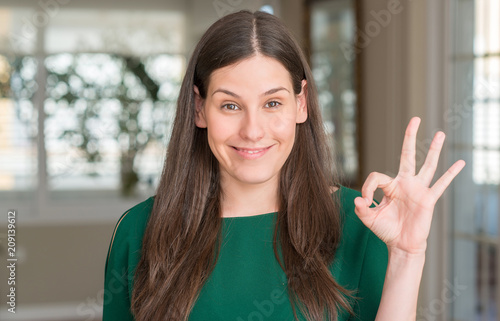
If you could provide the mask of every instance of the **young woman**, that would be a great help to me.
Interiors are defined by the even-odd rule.
[[[274,16],[261,12],[242,11],[222,18],[211,26],[200,40],[189,62],[179,95],[175,121],[164,169],[156,195],[130,209],[118,221],[109,249],[105,274],[104,320],[237,320],[415,320],[419,285],[425,258],[426,244],[435,202],[466,163],[458,161],[430,188],[445,134],[438,132],[432,142],[426,161],[419,173],[415,173],[415,141],[420,119],[411,119],[405,134],[399,174],[394,179],[379,173],[370,174],[359,193],[338,185],[333,176],[314,83],[311,72],[299,47],[282,23]],[[379,205],[372,205],[374,191],[380,187],[385,194]]]

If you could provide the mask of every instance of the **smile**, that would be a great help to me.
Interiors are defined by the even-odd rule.
[[[235,151],[241,156],[246,159],[256,159],[264,155],[273,145],[270,146],[261,148],[240,148],[232,146]]]

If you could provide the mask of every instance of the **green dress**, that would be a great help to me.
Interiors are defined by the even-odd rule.
[[[250,321],[261,320],[294,321],[292,309],[286,287],[286,277],[275,257],[273,249],[273,234],[277,212],[252,216],[223,218],[223,240],[218,260],[213,272],[203,287],[189,317],[189,321]],[[336,252],[334,260],[330,266],[330,271],[337,282],[346,289],[355,290],[353,307],[356,315],[352,316],[342,310],[338,320],[374,320],[380,300],[388,261],[387,246],[371,232],[359,219],[354,212],[354,199],[361,193],[341,186],[335,193],[338,197],[343,223],[342,240]],[[155,198],[151,197],[145,201],[135,206],[123,214],[116,226],[109,248],[105,271],[105,286],[103,316],[104,321],[124,321],[135,320],[130,312],[130,299],[132,294],[133,274],[140,257],[142,238]],[[296,310],[300,320],[305,320],[298,309]]]

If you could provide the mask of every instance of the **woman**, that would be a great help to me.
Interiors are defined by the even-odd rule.
[[[435,171],[444,136],[442,132],[436,133],[424,166],[415,176],[415,143],[419,118],[410,120],[405,136],[399,174],[395,179],[376,173],[371,173],[362,187],[362,194],[337,185],[333,176],[313,78],[300,48],[280,21],[267,13],[242,11],[222,18],[211,26],[200,40],[189,62],[179,95],[176,117],[162,177],[156,195],[126,212],[118,222],[110,245],[106,267],[104,320],[326,320],[415,320],[417,298],[434,204],[465,163],[459,160],[430,188],[430,183]],[[372,207],[374,190],[383,189],[384,197],[378,206]]]

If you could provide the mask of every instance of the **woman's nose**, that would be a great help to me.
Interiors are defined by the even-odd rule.
[[[265,121],[262,116],[258,112],[252,111],[247,110],[244,117],[241,120],[241,128],[240,133],[241,137],[246,140],[253,141],[258,141],[264,137],[264,123]]]

